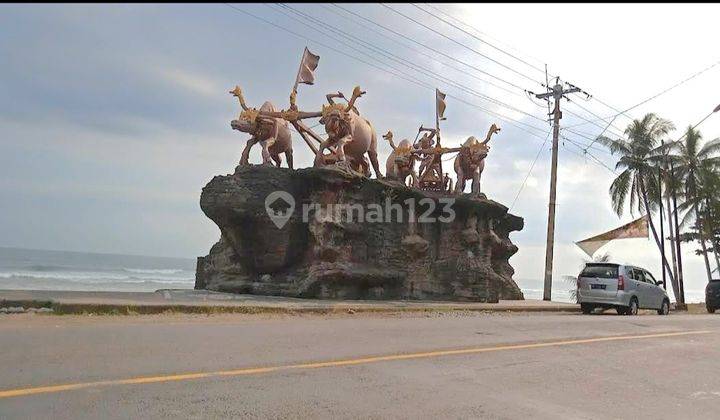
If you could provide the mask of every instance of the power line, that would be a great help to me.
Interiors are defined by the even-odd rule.
[[[401,42],[391,37],[379,32],[375,32],[375,30],[357,20],[344,15],[324,4],[319,4],[319,6],[332,13],[366,30],[372,31],[376,34],[401,46],[404,48],[421,55],[441,65],[462,73],[462,74],[473,78],[510,94],[521,97],[523,95],[514,90],[511,90],[486,79],[481,78],[476,75],[465,70],[438,59],[432,55],[413,47],[406,43]],[[388,31],[392,31],[375,22],[370,22]],[[349,11],[342,10],[347,13]]]
[[[535,165],[546,145],[552,133],[552,130],[547,132],[548,133],[531,165],[529,170],[524,179],[519,189],[516,194],[510,207],[507,212],[509,212],[513,209],[521,193],[524,188],[529,177]]]
[[[570,110],[564,110],[569,114],[575,116],[575,117],[585,121],[586,123],[590,123],[598,127],[598,128],[602,128],[603,126],[598,124],[598,123]],[[531,91],[525,91],[530,94],[535,95],[535,93]],[[565,97],[568,101],[569,102],[573,103],[566,95]],[[573,126],[569,126],[569,127],[573,127],[577,125],[571,125]]]
[[[438,13],[451,19],[466,27],[466,28],[470,28],[473,32],[478,33],[499,43],[504,44],[503,42],[492,36],[477,29],[471,25],[461,19],[454,16],[446,12],[430,3],[424,3],[424,5],[434,10]],[[513,50],[517,52],[525,55],[539,63],[544,65],[545,61],[519,50],[516,48],[508,44],[505,44],[505,47]],[[545,72],[547,70],[543,69],[541,71]]]
[[[718,65],[720,61],[718,61],[700,71],[693,74],[692,75],[648,98],[617,114],[602,119],[612,118],[608,124],[603,130],[590,144],[594,144],[605,132],[619,115],[638,107],[654,99],[687,82]],[[585,123],[581,123],[572,127],[582,125]]]
[[[390,71],[384,68],[349,54],[322,42],[296,32],[242,9],[227,3],[223,4],[238,12],[246,15],[289,33],[297,37],[324,47],[328,49],[377,69],[414,84],[430,90],[435,91],[435,87],[416,79],[408,78]],[[494,111],[485,108],[448,93],[447,96],[496,117],[521,130],[535,137],[542,138],[541,136],[528,130],[520,125],[521,124],[537,130],[541,129],[521,122]]]
[[[415,4],[410,4],[414,7],[433,17],[462,32],[500,52],[542,73],[544,73],[544,69],[538,67],[502,49],[463,29],[435,14]]]
[[[581,154],[568,149],[567,150],[572,153],[580,157],[584,157],[588,156],[597,164],[603,167],[615,175],[617,175],[616,171],[608,166],[594,155],[590,152],[586,152],[582,146],[576,142],[562,135],[560,137],[567,141],[571,144],[583,151],[584,155]]]
[[[537,153],[521,185],[516,194],[510,207],[508,211],[512,211],[528,180],[540,156],[545,149],[545,147],[550,137],[551,131],[549,131]],[[593,164],[595,163],[600,165],[614,174],[618,174],[606,165],[592,154],[588,153],[594,160]],[[561,137],[568,141],[572,144],[582,149],[582,147],[572,140],[564,136]],[[567,151],[576,155],[580,157],[585,157],[577,152],[574,152],[566,147]]]
[[[523,87],[480,69],[473,65],[449,55],[437,49],[427,45],[392,29],[388,28],[365,17],[332,2],[333,6],[342,10],[360,19],[368,22],[372,24],[407,40],[423,47],[448,59],[463,65],[471,69],[504,83],[521,91],[525,90]]]
[[[378,3],[382,6],[432,32],[472,52],[518,75],[535,83],[542,85],[542,83],[533,78],[510,67],[456,40],[424,24],[409,16],[402,13],[390,6],[383,3]]]
[[[227,3],[222,3],[236,11],[252,17],[265,23],[289,33],[307,41],[309,41],[345,56],[361,62],[365,64],[403,79],[412,83],[419,84],[414,80],[412,80],[391,72],[374,64],[353,56],[341,50],[322,42],[298,33],[261,17]],[[420,85],[426,87],[430,85]]]
[[[517,120],[515,120],[501,114],[488,110],[477,105],[469,102],[457,96],[448,93],[447,97],[457,100],[467,105],[477,108],[497,117],[509,123],[519,129],[538,138],[542,139],[542,136],[532,132],[520,126],[523,125],[529,128],[544,132],[545,130]],[[436,88],[430,87],[434,90]]]
[[[562,131],[568,132],[585,139],[591,141],[595,139],[596,137],[589,135],[585,133],[576,131],[571,129],[561,128],[561,132]],[[605,148],[593,147],[588,143],[582,145],[594,151],[602,152],[611,155],[612,153]]]
[[[333,32],[384,56],[389,59],[432,78],[438,81],[446,83],[460,90],[478,97],[482,99],[508,109],[522,114],[545,123],[545,120],[504,102],[462,85],[448,79],[442,75],[430,70],[425,69],[382,48],[375,46],[352,35],[342,30],[284,4],[280,2],[280,6],[290,10],[294,13],[310,21],[326,27]],[[333,39],[375,60],[376,58],[345,43],[337,39]],[[318,32],[326,34],[315,27],[300,21],[293,17],[288,15],[290,17]],[[402,71],[385,63],[381,63],[397,71],[402,72]],[[267,8],[272,6],[266,4]],[[408,77],[413,77],[405,73]]]
[[[435,91],[435,87],[411,77],[405,77],[401,74],[397,74],[384,68],[349,54],[343,51],[309,37],[298,33],[247,11],[229,4],[225,5],[236,11],[252,17],[265,23],[287,32],[297,37],[317,44],[345,56],[404,80],[424,88]],[[532,129],[540,131],[544,133],[546,131],[539,128],[523,122],[515,120],[497,112],[488,109],[459,97],[448,93],[447,96],[467,105],[480,110],[490,115],[498,118],[518,129],[540,139],[544,138],[528,129]]]
[[[454,82],[446,80],[442,75],[429,71],[439,77],[433,77],[433,78],[442,82],[443,81],[459,89],[463,92],[468,93],[509,109],[516,112],[526,115],[539,121],[544,122],[544,120],[538,117],[521,110],[508,104],[468,88],[461,86]],[[509,122],[523,125],[529,128],[544,132],[544,130],[532,125],[511,118],[479,106],[479,105],[465,101],[465,100],[454,95],[448,94],[448,96],[466,104],[482,110],[491,115],[497,116],[502,119]],[[334,39],[342,44],[347,46],[374,60],[377,59],[368,54],[342,41]],[[410,75],[386,63],[381,63],[400,73],[417,81],[417,79]],[[327,34],[307,24],[300,22],[314,30],[327,35]],[[528,131],[516,125],[516,127],[533,135],[537,136],[537,134]],[[323,23],[322,22],[309,16],[309,18],[317,22]],[[370,47],[372,48],[387,51],[377,47]],[[422,69],[420,70],[425,72],[427,76],[428,71]],[[411,67],[417,71],[417,66]],[[345,32],[336,28],[339,32]],[[351,35],[347,35],[350,37],[357,39]],[[407,62],[407,60],[400,58],[403,61]],[[388,52],[388,54],[393,55],[393,54]],[[328,26],[332,25],[324,24]],[[291,7],[284,5],[289,8]]]
[[[609,124],[604,127],[589,119],[575,112],[568,110],[565,111],[565,112],[578,118],[599,128],[603,128],[603,133],[609,126],[610,128],[610,124]],[[568,102],[573,103],[573,102],[568,99]],[[571,127],[573,126],[568,126]]]
[[[720,61],[718,61],[713,64],[697,72],[686,78],[663,90],[616,114],[601,118],[595,121],[604,121],[615,117],[625,113],[655,99],[664,94],[680,86],[715,67],[720,63]],[[586,123],[582,123],[573,126],[583,125]]]
[[[594,96],[591,98],[613,111],[619,114],[617,115],[620,116],[624,116],[629,119],[631,120],[635,119],[633,117],[622,111],[617,108],[610,105],[605,102]]]
[[[488,45],[520,61],[534,69],[546,72],[546,71],[504,50],[491,44],[445,20],[421,8],[414,4],[411,5],[454,27],[459,30]],[[477,30],[473,26],[462,20],[445,12],[429,3],[425,3],[426,6],[470,29],[474,32],[479,33],[487,37],[492,38],[499,42],[498,40]],[[631,117],[603,101],[593,95],[589,95],[591,99],[594,99],[611,110],[618,112],[631,120],[633,118]],[[595,117],[601,120],[600,116],[580,106],[583,109]],[[530,56],[533,59],[539,62],[543,62],[543,60]],[[550,73],[550,78],[557,77],[551,74]],[[542,86],[547,88],[547,82]],[[521,52],[515,48],[509,47],[519,52]],[[526,52],[522,54],[528,55]]]
[[[455,40],[450,38],[443,34],[438,32],[431,28],[419,22],[412,18],[405,15],[389,6],[382,4],[381,5],[402,16],[423,27],[433,32],[453,41],[454,42],[464,46],[465,47],[487,58],[488,57],[462,44]],[[588,119],[577,113],[567,110],[566,112],[569,114],[574,116],[587,122],[593,122],[592,120]],[[588,112],[592,115],[596,117],[600,117],[599,116],[586,108],[579,105],[578,106]],[[433,16],[436,16],[431,13],[413,4],[413,6],[417,7],[427,13]],[[593,124],[599,127],[599,128],[603,126],[596,123]],[[525,90],[526,94],[527,92],[532,93],[532,92]],[[530,78],[530,80],[536,81],[534,79]],[[531,116],[535,119],[537,117]],[[459,28],[457,28],[461,30],[463,29]],[[438,18],[442,20],[442,19],[438,17]],[[452,25],[451,23],[448,24]],[[472,34],[469,35],[473,36]],[[520,60],[523,61],[524,63],[524,60]],[[523,75],[526,77],[528,76]]]
[[[581,105],[575,101],[571,100],[568,97],[568,101],[589,114],[597,118],[601,118],[600,116],[585,107]],[[612,125],[613,120],[615,119],[611,120],[611,121],[606,128],[611,127],[615,130],[622,132],[622,130],[616,126]],[[614,135],[619,135],[615,133],[614,133]]]
[[[553,131],[549,131],[537,153],[521,185],[517,192],[509,209],[508,212],[512,211],[528,180],[540,156],[544,150],[552,132]],[[614,174],[618,174],[606,165],[596,157],[590,153],[587,154],[594,159],[593,163],[600,165]],[[574,141],[562,135],[561,137],[582,150],[582,147]],[[581,157],[585,156],[566,148],[567,151]]]

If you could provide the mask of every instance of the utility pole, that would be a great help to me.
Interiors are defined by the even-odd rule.
[[[560,110],[560,102],[564,94],[579,92],[582,90],[572,85],[570,89],[564,90],[557,77],[555,86],[547,92],[542,94],[535,94],[536,98],[548,100],[551,96],[554,100],[553,121],[553,138],[552,155],[551,178],[548,217],[544,282],[543,300],[548,301],[552,300],[551,299],[553,260],[556,198],[557,176],[558,149],[559,143],[559,125],[562,114]]]

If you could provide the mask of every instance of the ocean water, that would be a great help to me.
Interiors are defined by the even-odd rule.
[[[115,291],[154,291],[158,289],[192,289],[194,285],[195,259],[136,256],[59,251],[34,250],[0,247],[0,289],[31,290]]]
[[[515,278],[516,282],[521,289],[525,299],[543,300],[543,279],[529,279]],[[575,299],[572,297],[571,292],[577,286],[573,278],[573,281],[566,280],[554,281],[552,288],[552,301],[571,303],[575,303]]]
[[[195,259],[157,257],[39,250],[0,247],[0,289],[29,290],[117,291],[154,291],[160,289],[190,289],[194,288]],[[553,282],[552,300],[560,302],[574,302],[571,292],[575,286],[575,279],[563,279]],[[526,299],[543,299],[543,280],[517,278],[516,282],[521,289]],[[704,290],[686,290],[686,302],[691,303],[704,302]],[[672,293],[668,293],[673,301]]]

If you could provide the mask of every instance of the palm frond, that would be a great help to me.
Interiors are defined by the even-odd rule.
[[[612,139],[608,137],[604,136],[600,136],[595,140],[602,145],[608,148],[612,154],[618,154],[623,155],[631,153],[631,145],[626,141],[622,139]]]
[[[685,207],[685,213],[682,215],[679,226],[680,230],[686,230],[692,227],[695,222],[695,213],[693,209],[688,206],[682,206]],[[680,206],[678,206],[678,212],[682,213]]]
[[[618,216],[622,216],[626,197],[631,184],[631,172],[628,170],[624,170],[612,183],[609,190],[613,209]]]
[[[720,152],[720,138],[716,138],[706,143],[700,150],[697,154],[698,158],[703,159],[711,158],[712,157]]]
[[[691,126],[689,126],[686,131],[685,136],[685,155],[689,158],[697,156],[699,143],[702,139],[702,136],[700,132],[696,130]]]

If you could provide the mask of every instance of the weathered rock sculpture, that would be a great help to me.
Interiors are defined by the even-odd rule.
[[[408,139],[404,139],[396,146],[393,141],[393,135],[392,131],[388,131],[383,137],[390,145],[393,150],[388,157],[386,163],[386,178],[399,181],[405,183],[407,177],[411,177],[411,186],[418,187],[418,177],[414,168],[416,159],[416,155],[411,143]]]
[[[488,131],[486,138],[483,142],[478,141],[475,137],[469,137],[459,150],[454,162],[454,168],[457,175],[456,188],[455,190],[456,194],[463,194],[467,180],[472,179],[472,187],[471,191],[474,196],[480,194],[480,186],[481,176],[485,163],[484,161],[488,154],[489,150],[488,142],[490,141],[492,135],[500,131],[496,124],[493,124]]]
[[[454,217],[440,222],[440,216],[447,216],[437,198],[449,196],[436,192],[426,192],[383,180],[368,179],[325,168],[290,169],[261,166],[238,166],[232,175],[214,177],[203,190],[200,201],[202,211],[220,227],[221,237],[207,256],[198,258],[195,288],[228,292],[315,298],[350,299],[433,299],[495,302],[499,299],[523,299],[522,293],[512,279],[513,271],[508,260],[518,250],[509,239],[509,233],[523,228],[522,218],[509,214],[503,205],[483,198],[457,197],[452,205]],[[285,224],[278,230],[265,209],[265,200],[271,192],[284,190],[293,196],[295,204]],[[426,205],[417,205],[413,219],[404,210],[399,218],[395,206],[407,209],[406,201],[411,198],[417,203],[429,200],[437,205],[428,215],[439,219],[431,223],[424,222],[420,216],[427,210]],[[364,220],[348,218],[329,204],[347,209],[364,208]],[[381,210],[372,213],[374,206]]]
[[[240,88],[237,86],[229,92],[238,99],[243,110],[236,120],[231,121],[232,129],[247,133],[251,136],[242,152],[240,161],[240,165],[249,165],[249,154],[253,145],[260,143],[262,150],[263,165],[271,165],[273,161],[279,168],[281,164],[280,154],[284,153],[289,168],[293,169],[293,153],[291,135],[288,122],[283,119],[264,115],[262,114],[277,112],[273,104],[267,101],[258,109],[247,107]]]
[[[239,100],[243,112],[231,124],[232,129],[251,134],[234,174],[214,177],[204,188],[199,202],[204,213],[219,226],[221,237],[207,256],[198,258],[195,288],[238,293],[341,299],[442,299],[496,302],[500,299],[524,299],[513,279],[509,258],[518,251],[509,238],[510,232],[523,229],[523,219],[508,213],[508,209],[480,194],[480,178],[492,135],[500,130],[494,123],[483,143],[471,136],[460,148],[441,147],[440,121],[444,121],[445,94],[436,89],[435,128],[420,127],[421,139],[413,143],[404,138],[396,147],[391,130],[384,137],[393,149],[386,162],[387,180],[383,179],[378,163],[376,131],[354,105],[365,92],[356,86],[347,104],[335,103],[334,98],[346,98],[341,92],[329,94],[320,112],[299,111],[296,102],[298,84],[313,84],[320,57],[305,49],[286,111],[277,109],[268,101],[258,109],[247,106],[239,85],[229,92]],[[313,168],[294,170],[290,125],[297,131],[315,156]],[[443,154],[458,152],[454,165],[458,178],[454,197],[450,177],[443,170]],[[263,166],[249,165],[249,151],[258,142],[262,148]],[[328,136],[325,140],[302,121],[318,117]],[[472,196],[461,195],[468,179],[472,179]],[[281,154],[285,154],[289,169],[281,168]],[[420,171],[415,173],[415,161],[421,161]],[[369,179],[372,165],[377,179]]]

